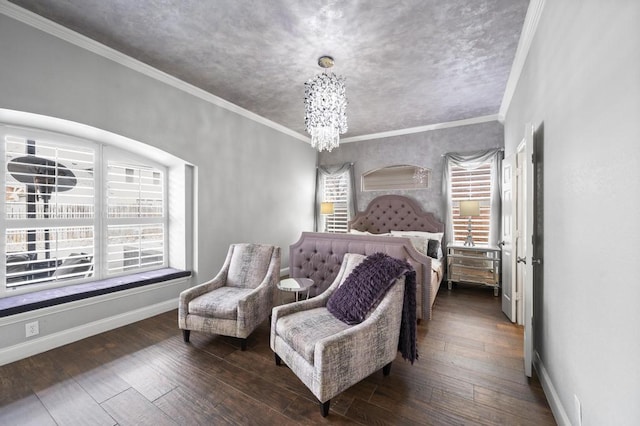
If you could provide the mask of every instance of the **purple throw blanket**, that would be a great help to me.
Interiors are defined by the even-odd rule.
[[[327,303],[327,308],[335,317],[348,324],[356,324],[361,323],[382,298],[399,277],[405,274],[405,285],[400,334],[398,348],[404,359],[408,359],[412,364],[418,357],[416,345],[416,272],[408,263],[381,253],[376,253],[369,256],[353,270],[343,283],[330,297]]]

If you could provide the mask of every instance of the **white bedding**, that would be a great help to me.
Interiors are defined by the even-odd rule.
[[[434,272],[432,280],[432,284],[434,282],[436,282],[438,286],[440,282],[443,274],[443,264],[442,259],[433,259],[432,257],[431,263],[432,271]],[[433,281],[434,277],[437,281]]]
[[[350,230],[350,234],[378,236],[404,237],[409,239],[413,246],[419,253],[431,258],[431,268],[432,270],[430,282],[430,287],[432,290],[429,295],[425,294],[424,297],[429,299],[429,306],[432,306],[443,278],[444,270],[442,251],[441,247],[438,248],[438,253],[439,259],[428,256],[427,250],[429,239],[435,239],[441,241],[443,233],[433,233],[418,231],[394,231],[384,234],[374,234],[367,232],[354,230]]]

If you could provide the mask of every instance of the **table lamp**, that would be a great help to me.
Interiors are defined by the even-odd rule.
[[[325,228],[324,232],[328,232],[327,226],[327,222],[328,218],[326,216],[334,214],[334,203],[332,202],[322,202],[320,208],[320,214],[325,216]]]
[[[475,245],[473,241],[472,234],[472,225],[471,218],[474,217],[480,216],[480,205],[479,201],[475,200],[462,200],[459,205],[460,209],[460,217],[468,217],[468,225],[467,229],[468,233],[465,241],[463,246],[469,246],[473,247]]]

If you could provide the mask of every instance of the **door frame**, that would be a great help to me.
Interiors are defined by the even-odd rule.
[[[517,298],[516,283],[516,265],[515,261],[516,227],[516,192],[517,154],[513,154],[504,158],[502,165],[502,232],[500,245],[502,249],[501,274],[502,281],[501,285],[502,289],[502,311],[511,322],[516,322],[516,302]]]
[[[503,273],[503,280],[511,278],[511,300],[505,300],[503,291],[502,310],[508,316],[514,309],[517,323],[523,326],[523,358],[525,375],[531,378],[534,354],[534,310],[539,308],[534,303],[534,283],[537,288],[542,286],[541,266],[542,262],[542,219],[541,215],[542,201],[542,124],[536,132],[532,123],[526,123],[524,130],[524,136],[513,154],[505,158],[505,162],[513,164],[510,184],[512,201],[510,219],[505,221],[503,216],[503,238],[505,233],[504,226],[511,226],[511,274],[509,278]],[[508,318],[514,322],[513,317]]]
[[[522,261],[522,287],[524,335],[523,343],[524,349],[524,370],[527,377],[532,377],[533,351],[533,335],[533,311],[534,307],[533,290],[534,240],[533,236],[534,214],[534,170],[535,166],[533,153],[534,149],[534,126],[529,122],[525,127],[523,145],[523,157],[521,174],[522,184],[518,196],[521,202],[523,218],[522,245],[523,252]]]

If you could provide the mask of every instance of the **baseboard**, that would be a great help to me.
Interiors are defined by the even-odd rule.
[[[289,267],[285,267],[287,268],[281,268],[280,273],[280,277],[290,276],[289,275]]]
[[[0,350],[0,366],[31,356],[101,333],[139,321],[174,309],[178,306],[178,299],[169,300],[103,319],[75,327],[34,340],[29,341],[5,348]]]
[[[555,419],[559,426],[571,426],[571,423],[565,409],[560,400],[559,396],[543,363],[538,352],[534,351],[534,367],[537,373]]]

